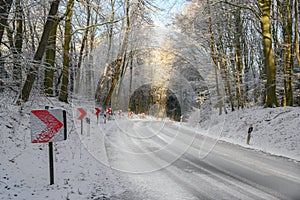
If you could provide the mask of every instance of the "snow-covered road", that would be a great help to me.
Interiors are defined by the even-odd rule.
[[[105,148],[106,158],[103,158],[102,162],[115,169],[125,172],[122,177],[123,181],[130,183],[132,188],[130,192],[121,197],[114,197],[118,199],[228,199],[300,199],[300,167],[299,163],[280,157],[270,155],[257,151],[218,141],[202,135],[192,129],[176,123],[156,121],[134,120],[127,120],[126,119],[113,122],[116,124],[105,131],[103,143]]]

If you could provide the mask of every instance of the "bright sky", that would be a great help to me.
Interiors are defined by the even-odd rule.
[[[186,0],[157,0],[156,3],[157,6],[163,10],[158,12],[155,14],[154,23],[160,26],[164,26],[169,23],[171,22],[172,16],[173,14],[181,11],[181,8],[184,3],[186,3]]]

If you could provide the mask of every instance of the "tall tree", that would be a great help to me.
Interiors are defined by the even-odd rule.
[[[8,16],[10,12],[13,0],[0,0],[0,48],[1,46],[5,28],[7,27],[7,24]],[[2,55],[1,48],[0,49],[0,78],[3,78],[4,72],[4,60],[2,59]]]
[[[22,67],[21,69],[22,63],[21,65],[22,60],[22,56],[23,38],[23,14],[22,10],[21,0],[16,0],[15,4],[16,4],[16,12],[15,16],[16,22],[16,31],[15,38],[14,49],[13,51],[15,55],[14,64],[14,71],[13,69],[14,77],[14,81],[18,84],[16,85],[20,85],[21,80],[22,76]]]
[[[56,21],[53,25],[53,27],[50,33],[47,50],[46,49],[45,61],[46,65],[44,73],[44,91],[45,95],[50,96],[54,95],[53,94],[53,89],[54,75],[54,71],[56,60],[56,45],[58,22]]]
[[[292,87],[293,81],[293,58],[292,53],[293,49],[292,40],[293,29],[292,22],[292,17],[291,6],[289,2],[291,0],[284,0],[281,4],[278,0],[280,9],[282,23],[283,35],[283,55],[284,87],[284,92],[282,104],[284,106],[293,106],[293,85]]]
[[[81,45],[79,53],[79,57],[77,65],[76,84],[75,88],[75,92],[77,93],[79,92],[79,88],[81,80],[81,70],[82,62],[84,58],[84,52],[87,46],[87,42],[90,28],[91,14],[91,9],[90,0],[87,0],[86,3],[86,10],[87,14],[86,19],[87,17],[86,25],[86,29],[83,34],[81,42]]]
[[[108,31],[107,29],[108,35],[108,41],[107,54],[106,58],[104,71],[99,83],[97,97],[97,102],[100,103],[101,101],[103,88],[105,84],[105,80],[107,83],[107,94],[109,89],[108,87],[109,83],[108,76],[108,72],[111,67],[109,63],[111,53],[113,38],[114,24],[109,24],[107,25]],[[115,4],[115,0],[111,0],[110,3],[111,7],[111,11],[109,19],[111,20],[109,21],[114,21],[115,15],[115,8],[114,10]]]
[[[0,0],[0,45],[2,44],[2,40],[5,28],[7,25],[8,16],[11,9],[12,3],[14,1],[10,0]]]
[[[295,52],[297,60],[299,70],[300,68],[300,55],[299,50],[300,52],[299,35],[299,17],[300,19],[299,12],[299,5],[298,0],[294,0],[294,6],[295,22]],[[300,106],[300,74],[298,74],[298,106]]]
[[[45,22],[43,33],[41,38],[39,44],[37,51],[35,53],[33,60],[33,66],[29,68],[29,71],[26,78],[23,88],[19,97],[19,100],[27,101],[29,98],[35,79],[44,54],[46,48],[48,43],[49,36],[55,22],[55,17],[58,11],[60,0],[55,0],[51,2],[50,12],[49,10],[49,12],[46,23]]]
[[[295,21],[294,26],[295,32],[294,30],[295,36],[294,35],[295,39],[295,52],[298,65],[299,69],[300,67],[300,54],[299,50],[300,52],[299,39],[299,22],[300,24],[299,17],[300,19],[299,12],[299,5],[300,5],[298,1],[299,0],[294,0],[294,11]],[[300,106],[300,102],[299,100],[299,104]]]
[[[71,34],[72,26],[71,22],[73,11],[74,4],[74,0],[70,0],[68,1],[67,10],[67,14],[65,20],[64,40],[63,51],[63,61],[62,80],[61,87],[60,91],[59,100],[63,102],[68,102],[68,95],[69,75],[69,71],[71,58],[70,53]]]
[[[278,106],[276,92],[276,71],[274,58],[272,46],[271,23],[271,12],[270,14],[271,6],[271,0],[258,0],[260,10],[261,10],[262,14],[260,18],[262,34],[263,36],[263,44],[265,63],[265,68],[267,80],[266,87],[266,92],[265,103],[266,107],[271,107]]]
[[[213,30],[213,26],[211,13],[210,8],[210,4],[209,0],[207,0],[208,12],[209,29],[210,41],[210,47],[212,58],[215,64],[215,71],[216,89],[218,100],[218,104],[219,112],[220,116],[222,113],[222,109],[224,106],[224,112],[227,113],[224,103],[222,102],[220,90],[219,86],[219,82],[220,82],[219,78],[221,63],[221,59],[218,58],[216,46],[215,38]]]
[[[125,34],[121,45],[121,49],[117,59],[114,76],[110,89],[105,99],[103,106],[106,107],[109,103],[113,94],[115,88],[119,80],[119,77],[121,69],[122,62],[124,61],[123,58],[125,54],[128,40],[130,27],[130,4],[129,0],[126,0],[125,12],[126,18],[126,23]]]
[[[243,94],[241,86],[243,82],[242,78],[243,72],[243,63],[242,58],[241,35],[242,30],[241,19],[241,13],[240,9],[236,9],[238,10],[234,13],[235,23],[235,41],[234,39],[235,47],[235,54],[236,72],[236,80],[237,84],[236,89],[236,96],[238,109],[241,108],[243,108]]]

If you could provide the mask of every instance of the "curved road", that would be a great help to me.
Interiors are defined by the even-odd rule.
[[[274,156],[264,153],[208,138],[189,128],[172,122],[136,121],[119,120],[115,129],[106,134],[105,143],[108,160],[112,168],[122,171],[128,172],[125,177],[131,184],[136,185],[136,189],[130,193],[130,196],[117,197],[114,199],[211,199],[289,199],[300,200],[300,164],[285,158]]]

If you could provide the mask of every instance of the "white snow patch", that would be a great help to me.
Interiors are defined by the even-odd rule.
[[[223,141],[258,150],[268,153],[293,159],[294,160],[300,161],[300,136],[299,132],[300,128],[300,107],[286,107],[272,108],[255,107],[251,108],[247,108],[224,114],[218,117],[221,119],[219,124],[214,125],[209,128],[213,130],[213,126],[224,126],[220,137],[213,135],[215,133],[205,130],[207,136],[218,138]],[[253,124],[253,131],[249,146],[246,143],[246,138],[250,124]],[[226,121],[223,123],[223,118]]]

